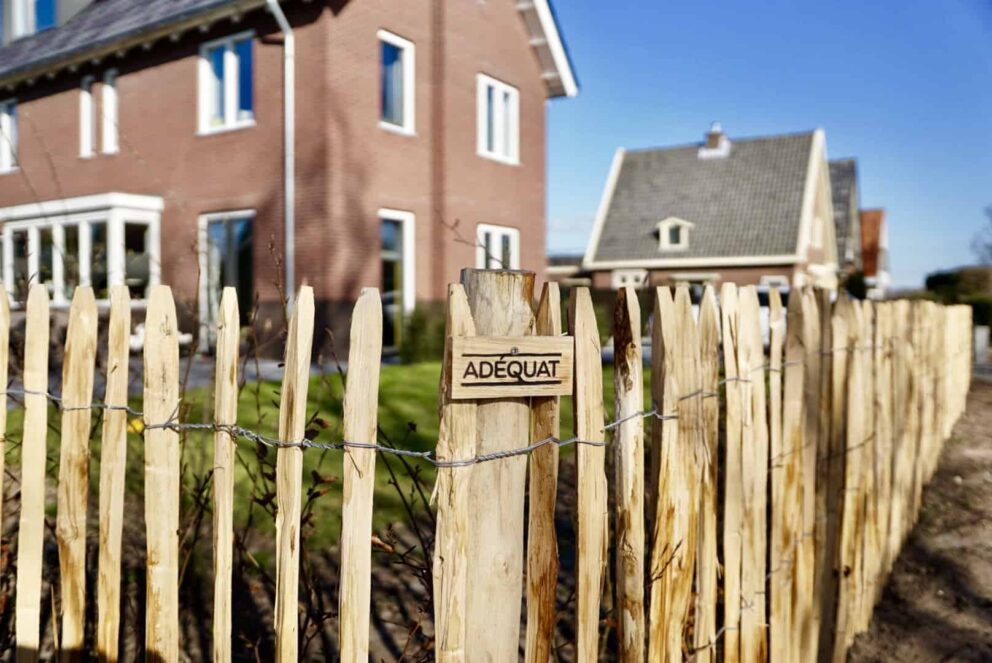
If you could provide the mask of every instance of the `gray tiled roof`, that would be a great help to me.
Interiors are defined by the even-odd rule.
[[[829,161],[829,167],[837,247],[837,255],[839,260],[843,262],[851,225],[857,221],[851,218],[852,210],[856,213],[857,209],[856,202],[853,208],[851,197],[856,194],[856,163],[854,159],[844,159]]]
[[[594,261],[641,260],[673,258],[735,257],[794,254],[797,247],[802,204],[813,134],[809,133],[750,139],[734,140],[728,157],[699,159],[697,145],[626,152],[617,179],[613,195],[593,257]],[[657,233],[657,222],[669,217],[676,217],[693,223],[687,251],[660,251]]]
[[[53,63],[103,45],[112,44],[118,40],[186,19],[223,5],[229,4],[234,0],[103,0],[89,5],[63,25],[16,41],[0,49],[0,79],[48,63]]]

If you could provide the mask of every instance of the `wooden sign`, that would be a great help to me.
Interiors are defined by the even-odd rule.
[[[530,336],[526,337],[453,337],[452,342],[452,398],[458,400],[466,399],[570,395],[572,390],[574,341],[572,337]]]

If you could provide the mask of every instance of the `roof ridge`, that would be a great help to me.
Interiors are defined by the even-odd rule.
[[[728,136],[732,143],[745,143],[811,136],[815,133],[816,129],[811,130],[800,131],[778,134],[759,136],[752,136],[736,137]],[[692,142],[673,145],[632,148],[625,148],[626,153],[632,153],[675,150],[680,149],[696,149],[702,145],[705,141],[696,141]]]

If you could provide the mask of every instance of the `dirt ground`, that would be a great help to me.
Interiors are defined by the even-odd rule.
[[[952,439],[944,451],[937,474],[925,491],[920,520],[898,559],[868,632],[858,636],[848,661],[863,663],[880,661],[919,662],[992,662],[992,383],[976,381],[969,396],[967,412],[956,426]]]

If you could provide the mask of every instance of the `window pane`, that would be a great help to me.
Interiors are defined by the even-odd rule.
[[[483,236],[484,251],[485,257],[483,268],[488,269],[492,268],[494,260],[493,257],[493,249],[492,245],[493,239],[491,232],[486,231]]]
[[[224,55],[226,50],[224,46],[217,46],[208,51],[207,56],[211,69],[212,76],[210,80],[211,90],[211,124],[214,126],[223,125],[225,117]]]
[[[403,269],[402,224],[395,220],[383,219],[381,225],[382,248],[381,261],[383,295],[382,299],[383,313],[383,343],[386,348],[399,346],[403,320],[403,294],[405,285],[403,281]]]
[[[46,285],[50,294],[53,293],[53,273],[54,243],[53,231],[51,227],[47,227],[39,229],[39,246],[38,267],[37,282]]]
[[[501,238],[501,265],[498,266],[502,269],[510,269],[512,265],[511,256],[511,243],[509,234],[504,234]]]
[[[125,283],[128,287],[132,298],[144,299],[150,276],[150,263],[147,244],[148,227],[144,224],[130,223],[125,223]]]
[[[669,231],[669,244],[673,246],[678,246],[681,242],[681,226],[670,226]]]
[[[26,230],[12,231],[13,257],[13,266],[14,294],[16,299],[22,302],[26,300],[28,285],[28,254],[29,250],[28,239],[28,234]]]
[[[55,0],[34,0],[35,10],[35,28],[37,32],[55,27],[56,21],[56,4]]]
[[[502,156],[509,158],[512,152],[511,147],[511,129],[512,125],[511,116],[511,95],[509,91],[502,92],[502,102],[503,138],[502,144],[500,147]]]
[[[404,97],[403,81],[404,53],[402,48],[387,42],[382,42],[382,81],[381,120],[402,126],[404,122]]]
[[[108,256],[107,227],[103,220],[89,223],[91,248],[90,263],[90,278],[96,299],[105,299],[109,298],[108,277]]]
[[[75,225],[64,226],[64,252],[62,257],[63,261],[64,279],[65,297],[71,299],[75,288],[79,283],[79,226]]]
[[[495,90],[492,85],[486,85],[486,129],[487,133],[486,142],[486,150],[490,152],[495,152],[495,105],[494,100]]]
[[[402,237],[399,223],[393,220],[383,220],[381,227],[381,241],[383,253],[401,253],[401,245]]]
[[[253,60],[252,39],[246,39],[235,43],[235,50],[238,62],[238,120],[251,120],[253,116]]]

